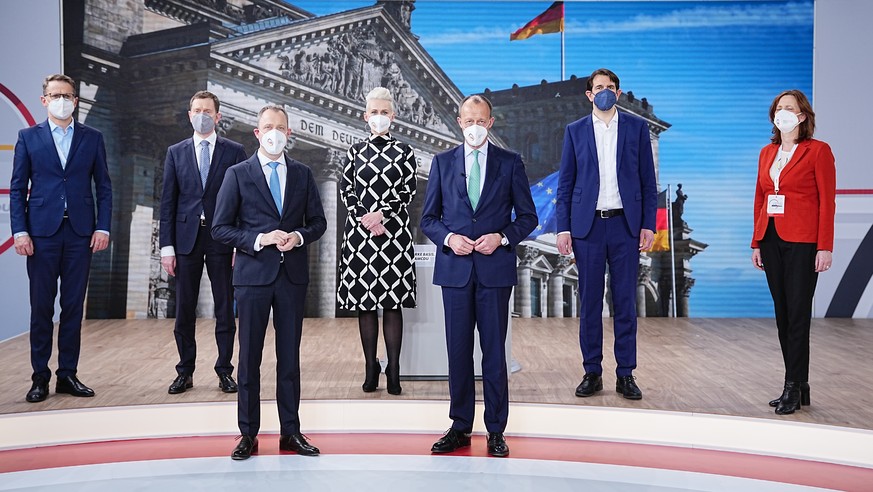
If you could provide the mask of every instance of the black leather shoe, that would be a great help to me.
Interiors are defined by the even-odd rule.
[[[402,389],[400,382],[399,368],[399,364],[397,364],[397,367],[393,367],[393,364],[389,362],[388,366],[386,367],[385,372],[387,383],[387,392],[392,395],[401,395]]]
[[[188,389],[193,388],[193,378],[189,375],[179,374],[174,380],[171,384],[168,389],[168,394],[177,394],[184,393]]]
[[[784,387],[783,396],[779,401],[774,412],[778,415],[785,415],[794,413],[796,411],[801,409],[801,388],[802,382],[790,382],[786,381]]]
[[[365,371],[365,380],[361,387],[364,392],[375,392],[378,386],[379,376],[381,372],[381,367],[377,361],[367,364]]]
[[[801,382],[800,390],[801,392],[801,406],[811,406],[810,391],[810,387],[808,382]],[[785,391],[783,391],[783,394],[779,397],[769,402],[769,407],[777,407],[780,400],[786,397]]]
[[[63,393],[78,397],[92,397],[96,395],[93,390],[85,385],[75,376],[67,376],[65,377],[58,377],[55,389],[56,393]]]
[[[617,378],[616,387],[616,392],[621,393],[625,399],[636,400],[642,399],[642,393],[641,391],[635,382],[635,376],[622,376]]]
[[[453,429],[450,428],[432,447],[431,452],[439,454],[452,452],[458,449],[458,448],[470,446],[471,442],[470,436],[471,432],[464,432]]]
[[[503,433],[488,433],[487,449],[489,455],[497,457],[504,457],[509,455],[509,448],[505,440]]]
[[[603,388],[602,378],[600,374],[592,373],[586,373],[583,378],[582,382],[577,387],[575,393],[576,397],[586,397],[591,396],[598,391],[602,390]]]
[[[288,451],[295,452],[300,455],[307,456],[317,456],[320,454],[320,450],[316,447],[308,443],[307,438],[301,434],[299,433],[285,436],[280,436],[279,443],[279,449],[282,451]]]
[[[31,403],[43,401],[48,397],[49,387],[48,381],[40,377],[35,377],[31,388],[26,395],[26,401]]]
[[[237,384],[231,375],[223,373],[218,375],[219,383],[219,387],[223,393],[235,393],[239,390]]]
[[[251,457],[252,454],[257,454],[258,448],[258,441],[257,437],[241,435],[235,439],[241,440],[234,449],[231,455],[232,460],[245,460]]]

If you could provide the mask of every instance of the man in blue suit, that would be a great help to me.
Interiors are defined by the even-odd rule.
[[[211,228],[217,194],[228,168],[248,158],[242,145],[217,135],[215,127],[221,117],[219,99],[209,91],[199,91],[190,99],[188,116],[194,130],[193,136],[169,147],[165,159],[160,215],[160,233],[161,263],[167,273],[176,277],[176,314],[174,334],[180,359],[176,367],[177,376],[168,389],[168,394],[180,394],[193,387],[196,353],[195,331],[196,313],[204,264],[208,272],[214,304],[215,332],[218,354],[214,369],[218,376],[218,386],[225,393],[237,392],[237,385],[232,376],[233,369],[232,356],[236,329],[233,310],[232,248],[212,239]]]
[[[637,400],[643,397],[632,373],[636,366],[636,290],[640,252],[650,249],[654,238],[657,201],[657,187],[648,125],[643,119],[626,112],[618,112],[615,104],[620,94],[619,78],[609,69],[597,69],[587,80],[587,96],[593,104],[592,114],[568,125],[565,132],[556,205],[557,247],[562,255],[574,253],[579,271],[580,321],[580,339],[585,375],[576,390],[576,396],[587,397],[602,389],[602,319],[605,265],[609,265],[610,283],[614,311],[615,356],[617,364],[616,391],[628,399]]]
[[[84,304],[92,253],[108,248],[112,203],[112,194],[103,137],[99,131],[74,121],[72,114],[78,102],[74,80],[66,75],[56,74],[45,78],[41,100],[48,111],[47,121],[20,131],[14,151],[13,166],[10,188],[10,217],[15,249],[18,254],[27,256],[27,270],[30,283],[31,322],[30,327],[32,386],[26,397],[27,402],[39,402],[47,398],[51,372],[48,365],[52,350],[54,305],[60,279],[60,321],[58,333],[58,361],[56,392],[81,397],[93,397],[94,392],[77,378]],[[92,185],[96,191],[96,222],[95,217],[95,196]]]
[[[281,106],[269,105],[260,110],[255,135],[261,144],[256,155],[228,169],[218,195],[212,230],[214,239],[237,249],[233,277],[239,317],[238,407],[239,443],[230,456],[236,460],[244,460],[257,452],[260,423],[260,367],[266,331],[272,308],[277,364],[277,400],[281,433],[279,449],[305,455],[318,455],[320,450],[310,444],[301,433],[298,413],[300,394],[299,352],[302,330],[305,296],[309,280],[308,246],[323,235],[327,225],[317,187],[310,168],[284,155],[284,150],[290,131],[287,114]]]
[[[513,286],[517,284],[515,247],[535,228],[538,220],[523,162],[518,154],[498,147],[487,141],[488,132],[494,121],[491,103],[480,94],[464,98],[460,106],[458,121],[466,140],[463,145],[435,156],[431,166],[421,223],[422,230],[438,246],[433,283],[442,286],[449,363],[450,417],[453,422],[451,428],[432,447],[432,453],[446,453],[469,445],[473,425],[475,398],[473,357],[474,328],[478,329],[481,349],[488,453],[493,456],[506,456],[510,453],[503,434],[508,420],[509,401],[505,346],[508,322],[509,301]]]

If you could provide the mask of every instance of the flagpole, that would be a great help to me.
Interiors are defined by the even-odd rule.
[[[667,209],[668,228],[671,263],[671,286],[672,298],[671,303],[672,313],[672,317],[678,317],[677,308],[676,273],[675,251],[674,242],[673,220],[672,211],[672,203],[670,199],[671,195],[670,190],[671,189],[670,184],[667,184],[667,195],[666,199]]]
[[[561,32],[561,81],[565,81],[565,36],[563,26]]]

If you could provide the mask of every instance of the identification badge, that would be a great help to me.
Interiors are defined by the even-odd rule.
[[[785,195],[768,195],[767,202],[767,212],[769,216],[780,216],[784,215],[785,207]]]

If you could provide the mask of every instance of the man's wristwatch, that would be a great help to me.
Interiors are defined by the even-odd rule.
[[[503,233],[499,233],[499,234],[501,237],[501,243],[500,241],[501,246],[509,246],[509,244],[510,244],[508,239]]]

